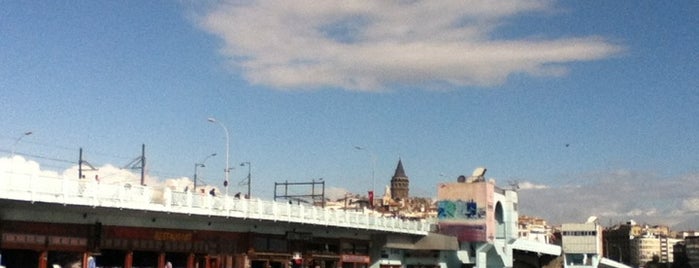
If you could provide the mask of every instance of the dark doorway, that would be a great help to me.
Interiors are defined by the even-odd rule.
[[[2,250],[0,253],[2,257],[0,264],[8,268],[33,267],[38,267],[39,253],[35,251],[29,250]]]

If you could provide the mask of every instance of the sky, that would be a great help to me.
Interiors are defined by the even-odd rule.
[[[85,160],[100,170],[91,171],[106,181],[134,180],[137,176],[127,166],[145,150],[148,182],[172,184],[182,188],[191,182],[197,162],[205,164],[196,171],[201,184],[223,189],[226,165],[231,168],[228,192],[246,192],[245,179],[250,169],[252,196],[267,199],[283,193],[274,183],[324,181],[328,194],[363,194],[372,189],[381,197],[400,159],[410,180],[410,195],[435,198],[437,183],[449,182],[482,166],[502,189],[518,183],[520,214],[541,217],[553,224],[582,221],[595,214],[604,225],[634,220],[641,223],[669,225],[676,229],[699,229],[699,128],[698,3],[694,1],[565,1],[543,0],[497,1],[179,1],[1,1],[0,11],[0,167],[21,166],[28,172],[75,177],[80,147]]]

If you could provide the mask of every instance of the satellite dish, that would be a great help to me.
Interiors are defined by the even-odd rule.
[[[475,169],[472,174],[473,177],[483,177],[485,173],[488,170],[484,167],[479,167]]]
[[[596,216],[591,216],[587,219],[586,223],[596,223],[598,219]]]

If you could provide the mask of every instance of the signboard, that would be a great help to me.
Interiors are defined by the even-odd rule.
[[[438,222],[440,233],[457,237],[460,242],[483,242],[494,236],[494,211],[493,206],[494,184],[487,182],[482,181],[468,183],[464,182],[460,183],[443,183],[438,186],[438,200],[437,204],[438,214]]]

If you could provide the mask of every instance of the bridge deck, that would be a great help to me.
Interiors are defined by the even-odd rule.
[[[28,174],[0,173],[0,199],[16,200],[20,201],[53,203],[57,204],[142,210],[193,215],[204,215],[214,217],[283,221],[294,223],[352,228],[409,234],[426,235],[430,228],[430,222],[392,218],[352,211],[335,210],[303,204],[293,204],[256,199],[241,199],[228,196],[217,196],[193,194],[189,192],[174,192],[168,187],[146,186],[127,184],[107,184],[89,180],[67,179]]]

